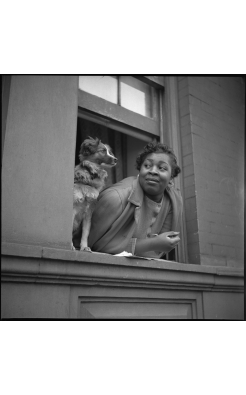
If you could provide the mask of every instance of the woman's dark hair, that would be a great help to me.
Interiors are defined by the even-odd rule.
[[[166,145],[163,144],[156,141],[154,141],[149,143],[144,147],[144,151],[137,156],[136,161],[136,167],[139,171],[144,161],[149,154],[154,153],[163,153],[168,154],[171,160],[172,172],[171,176],[172,178],[177,177],[181,170],[177,163],[177,159],[172,149]]]

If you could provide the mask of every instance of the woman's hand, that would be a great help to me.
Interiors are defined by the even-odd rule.
[[[157,251],[164,252],[166,253],[170,251],[178,244],[180,240],[179,236],[179,232],[169,231],[171,232],[166,232],[159,235],[152,235],[152,237],[144,239],[137,239],[136,243],[135,252],[136,255],[140,255],[145,252],[152,251]]]
[[[156,236],[152,238],[154,247],[153,250],[156,251],[168,252],[172,250],[179,242],[180,241],[179,232],[169,231],[171,232],[166,232]]]

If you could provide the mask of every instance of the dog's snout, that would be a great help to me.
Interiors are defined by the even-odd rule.
[[[112,160],[112,164],[115,165],[116,165],[118,160],[115,156]]]

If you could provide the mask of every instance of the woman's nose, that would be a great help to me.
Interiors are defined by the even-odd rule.
[[[155,174],[159,173],[158,172],[157,166],[156,168],[155,166],[151,168],[149,172]]]

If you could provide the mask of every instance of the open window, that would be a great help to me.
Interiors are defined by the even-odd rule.
[[[125,177],[138,174],[135,168],[135,159],[138,152],[142,150],[144,143],[148,142],[155,138],[159,140],[161,131],[163,130],[162,121],[162,100],[164,90],[162,78],[159,76],[159,85],[157,82],[142,76],[138,77],[126,76],[79,76],[78,105],[78,120],[76,154],[76,161],[81,142],[89,135],[92,137],[99,137],[103,142],[108,143],[119,160],[116,168],[112,169],[109,180],[116,182]]]
[[[105,143],[109,144],[118,160],[117,166],[108,170],[108,177],[106,187],[127,177],[138,175],[135,165],[136,157],[146,143],[154,139],[160,140],[163,133],[163,107],[164,81],[163,77],[125,76],[79,76],[77,135],[75,162],[77,165],[80,146],[83,140],[89,136],[94,138],[97,137]],[[175,260],[175,254],[173,250],[165,259]]]

